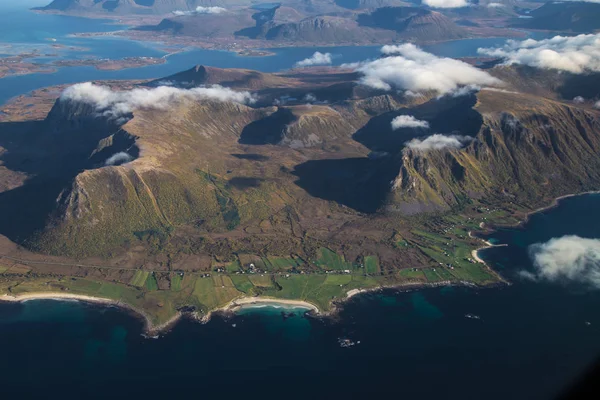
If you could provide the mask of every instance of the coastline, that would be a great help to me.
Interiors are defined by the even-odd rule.
[[[209,311],[206,315],[201,316],[197,313],[194,314],[197,320],[203,323],[209,322],[213,314],[218,313],[223,313],[234,312],[245,306],[267,304],[274,305],[281,304],[291,306],[295,306],[299,308],[305,308],[313,312],[318,315],[327,315],[330,313],[322,313],[320,309],[315,305],[309,302],[300,300],[279,299],[275,298],[257,296],[259,297],[240,297],[231,301],[225,305]]]
[[[144,320],[144,333],[149,336],[154,336],[171,328],[181,318],[183,314],[178,312],[171,318],[167,321],[161,324],[155,325],[146,313],[125,303],[111,299],[91,296],[66,293],[52,292],[33,292],[15,296],[6,293],[0,296],[0,302],[7,302],[18,303],[33,300],[75,300],[95,304],[115,306],[128,311]]]
[[[315,304],[301,300],[281,299],[270,297],[251,297],[243,296],[232,300],[224,306],[216,308],[203,315],[196,312],[178,312],[165,322],[155,325],[148,314],[141,310],[121,301],[105,298],[78,294],[55,292],[37,292],[25,293],[20,295],[0,294],[0,302],[23,302],[31,300],[73,300],[96,304],[115,306],[127,311],[144,320],[144,330],[143,335],[147,337],[154,337],[169,330],[185,315],[191,315],[197,320],[203,323],[208,322],[214,313],[233,313],[245,306],[270,304],[275,305],[293,306],[306,309],[319,316],[326,317],[331,317],[338,313],[341,306],[350,299],[360,294],[364,294],[387,290],[409,291],[421,288],[430,288],[446,286],[480,287],[478,285],[465,281],[442,281],[434,283],[418,282],[406,282],[395,285],[366,288],[358,288],[347,291],[345,297],[332,300],[330,311],[322,311]],[[487,248],[509,246],[505,244],[495,244],[473,235],[473,231],[469,231],[469,236],[483,241],[485,245],[479,248],[472,250],[471,254],[475,260],[483,264],[493,273],[497,276],[500,282],[486,285],[487,287],[502,284],[511,285],[479,256],[478,252]],[[517,227],[526,223],[531,215],[551,209],[558,206],[561,200],[572,197],[593,194],[600,194],[600,191],[589,191],[580,193],[563,195],[554,199],[550,205],[528,212],[525,219],[513,225],[506,226]],[[483,225],[482,229],[492,232],[495,228],[487,228]]]
[[[579,196],[595,194],[600,194],[600,190],[594,190],[592,191],[588,191],[563,195],[555,198],[553,200],[549,205],[541,207],[526,213],[524,218],[516,224],[498,225],[488,228],[487,229],[483,222],[480,227],[490,233],[501,227],[508,228],[517,228],[521,227],[527,223],[532,215],[539,213],[558,207],[561,201],[565,199]],[[479,256],[479,251],[495,247],[502,247],[509,246],[506,244],[493,244],[488,241],[473,235],[473,231],[469,231],[468,233],[470,237],[482,240],[486,245],[471,251],[472,257],[477,261],[483,264],[495,274],[499,277],[500,280],[507,284],[511,284],[502,277]]]

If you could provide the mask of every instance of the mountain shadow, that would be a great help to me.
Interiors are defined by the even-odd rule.
[[[406,142],[414,138],[435,133],[446,134],[457,134],[471,136],[477,135],[483,123],[483,118],[473,107],[477,101],[475,93],[458,97],[448,96],[433,100],[418,106],[410,108],[405,108],[383,114],[373,118],[362,128],[353,135],[354,139],[374,151],[383,151],[393,153],[400,151]],[[391,123],[393,119],[401,115],[409,115],[429,123],[429,128],[400,128],[393,131]]]
[[[276,112],[265,118],[253,122],[247,125],[242,131],[239,140],[240,144],[258,145],[273,144],[279,143],[283,138],[285,127],[296,119],[292,112],[288,109],[283,108],[279,108]]]
[[[390,183],[398,174],[401,166],[398,157],[383,157],[378,159],[366,158],[349,158],[343,159],[313,160],[297,165],[292,173],[299,178],[295,183],[313,196],[329,201],[333,201],[363,213],[375,213],[384,204],[390,189]]]

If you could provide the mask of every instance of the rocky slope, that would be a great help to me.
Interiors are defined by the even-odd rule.
[[[600,187],[600,162],[597,156],[600,151],[600,114],[594,110],[585,110],[564,103],[523,94],[483,91],[478,94],[478,101],[475,109],[483,118],[482,126],[472,143],[461,149],[428,150],[405,149],[397,156],[401,168],[387,203],[387,211],[411,214],[426,211],[445,210],[475,198],[487,198],[498,204],[509,202],[524,204],[536,204],[545,199],[569,193],[574,193]]]
[[[289,255],[303,243],[327,242],[332,234],[348,243],[357,236],[343,227],[350,222],[363,224],[378,235],[403,226],[410,214],[453,209],[478,200],[501,205],[517,203],[531,208],[555,196],[600,187],[600,112],[585,104],[564,100],[549,87],[519,85],[527,70],[511,67],[498,67],[492,72],[507,82],[503,90],[482,90],[475,95],[438,97],[432,93],[416,97],[377,92],[355,83],[356,74],[341,71],[327,75],[294,71],[283,74],[265,74],[243,70],[224,70],[199,66],[166,79],[177,86],[219,84],[238,90],[252,90],[260,100],[251,106],[230,102],[184,99],[161,109],[136,108],[122,120],[106,119],[102,111],[72,100],[58,100],[46,120],[25,136],[19,136],[22,146],[14,148],[13,138],[0,144],[13,147],[1,156],[4,168],[29,174],[28,182],[0,194],[0,232],[21,244],[48,253],[75,255],[105,255],[142,245],[157,249],[166,237],[177,237],[178,246],[203,246],[205,252],[231,254],[232,248],[251,248],[254,255],[267,250]],[[410,139],[427,137],[434,133],[474,138],[463,147],[425,150],[405,146]],[[405,114],[429,122],[429,129],[400,128],[393,131],[391,121]],[[298,97],[281,100],[285,93]]]

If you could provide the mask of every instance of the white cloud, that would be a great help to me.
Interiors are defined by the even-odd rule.
[[[435,8],[457,8],[469,6],[471,4],[465,0],[423,0],[422,3],[430,7]]]
[[[504,59],[506,65],[521,64],[539,68],[562,70],[578,74],[588,71],[600,72],[600,34],[583,34],[572,37],[556,36],[552,38],[541,40],[527,39],[523,41],[508,40],[504,47],[494,48],[481,48],[477,50],[481,54]]]
[[[600,289],[600,240],[583,238],[578,236],[570,235],[552,239],[545,243],[538,243],[530,246],[529,253],[536,271],[522,273],[522,276],[535,280],[546,280],[556,282],[570,281],[587,284]]]
[[[319,65],[328,65],[332,64],[332,53],[322,53],[317,51],[310,57],[300,61],[295,64],[296,67],[303,67]]]
[[[316,96],[314,94],[310,93],[309,93],[305,95],[304,100],[305,101],[311,103],[316,102],[317,100]]]
[[[504,7],[504,4],[500,3],[498,3],[492,2],[487,5],[488,8],[499,8]]]
[[[117,164],[123,164],[129,162],[133,160],[132,156],[125,152],[119,152],[109,157],[105,162],[105,166],[111,166]]]
[[[457,149],[474,140],[471,136],[451,135],[434,134],[423,140],[419,139],[414,139],[404,144],[410,149],[423,151],[434,150],[453,149]]]
[[[185,15],[204,14],[218,14],[228,11],[224,8],[220,7],[206,7],[198,6],[195,10],[189,11],[183,11],[179,10],[173,11],[173,14],[179,16]]]
[[[238,92],[231,89],[216,85],[209,87],[201,87],[189,89],[182,89],[166,86],[161,86],[149,89],[145,88],[138,88],[127,91],[114,91],[108,87],[95,85],[89,82],[74,85],[66,89],[61,95],[60,99],[81,102],[93,105],[98,112],[105,116],[115,118],[121,117],[130,113],[136,109],[164,109],[175,102],[183,99],[227,101],[242,103],[253,103],[257,100],[250,92]]]
[[[585,98],[581,96],[576,96],[573,100],[574,103],[579,104],[585,103]]]
[[[385,90],[400,89],[418,92],[433,90],[437,91],[442,95],[456,90],[463,86],[472,85],[500,85],[501,81],[493,77],[486,72],[464,62],[449,58],[441,58],[426,52],[411,43],[397,46],[383,46],[381,50],[387,57],[361,63],[355,70],[362,73],[361,83],[374,88]]]
[[[596,102],[594,106],[595,108],[600,109],[600,101]]]
[[[401,115],[394,118],[391,122],[392,129],[395,130],[402,128],[421,128],[425,129],[429,128],[429,124],[427,121],[417,120],[414,116],[406,115]]]

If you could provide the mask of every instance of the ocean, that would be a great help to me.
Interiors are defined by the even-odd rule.
[[[588,238],[600,238],[600,222],[595,211],[600,205],[600,195],[594,194],[565,199],[557,207],[532,216],[525,226],[496,231],[490,239],[508,246],[484,250],[479,253],[514,284],[492,288],[447,287],[408,291],[389,290],[352,297],[335,318],[319,318],[304,315],[304,310],[267,307],[246,309],[234,316],[214,316],[206,325],[185,319],[156,339],[144,337],[142,321],[120,309],[74,302],[40,300],[16,304],[0,304],[0,339],[3,361],[0,365],[0,380],[5,391],[41,395],[51,389],[87,391],[91,395],[118,397],[126,391],[138,397],[155,398],[171,394],[226,397],[282,396],[289,398],[353,398],[360,396],[390,396],[425,399],[453,398],[472,399],[551,399],[570,385],[600,354],[600,314],[600,293],[581,284],[523,280],[518,272],[533,270],[528,250],[530,245],[573,234]],[[339,338],[349,338],[357,344],[350,347],[340,347]]]
[[[484,250],[479,254],[514,284],[484,289],[461,287],[431,288],[406,292],[390,290],[353,297],[334,318],[317,318],[304,315],[304,309],[248,308],[233,316],[215,316],[206,325],[185,319],[157,338],[144,337],[142,320],[120,309],[71,301],[30,301],[19,304],[0,304],[0,393],[5,397],[150,398],[218,397],[223,398],[342,398],[497,399],[550,399],[567,387],[600,353],[600,293],[588,284],[524,280],[522,271],[533,272],[529,246],[569,234],[600,239],[600,195],[586,195],[566,199],[556,208],[534,215],[523,227],[498,230],[488,239],[507,246]],[[286,69],[317,50],[332,52],[336,65],[378,56],[379,47],[276,49],[273,57],[239,57],[230,52],[192,49],[169,57],[167,64],[119,71],[98,71],[90,67],[62,68],[55,74],[36,74],[0,79],[0,103],[43,86],[99,79],[157,78],[200,64],[274,71]],[[7,4],[0,5],[0,53],[7,54],[21,49],[46,48],[53,37],[59,43],[86,49],[61,53],[61,57],[163,56],[161,46],[111,38],[72,38],[70,33],[106,31],[122,28],[102,21],[30,13],[22,7],[1,8]],[[472,56],[477,48],[502,44],[503,38],[440,43],[425,49],[444,56]],[[340,347],[339,338],[353,340],[355,346]]]

